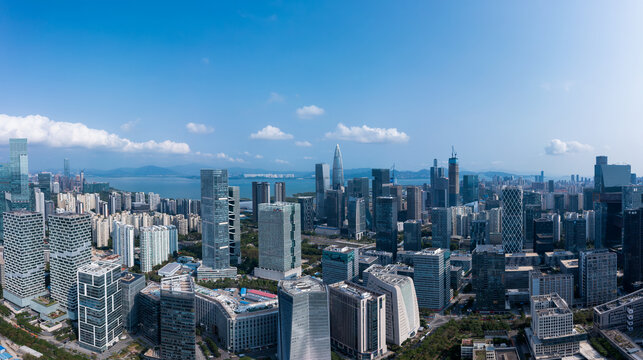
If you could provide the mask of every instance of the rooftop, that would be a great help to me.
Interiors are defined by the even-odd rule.
[[[536,253],[534,252],[520,252],[518,253],[506,253],[505,255],[506,259],[507,257],[511,258],[522,257],[536,257],[540,256]]]
[[[343,281],[329,285],[330,288],[336,289],[351,296],[355,298],[364,299],[369,299],[373,297],[379,296],[379,294],[374,292],[373,291],[353,283]]]
[[[567,268],[576,267],[578,267],[578,259],[570,259],[566,260],[561,260],[561,266],[563,266]]]
[[[120,269],[120,266],[121,265],[107,262],[92,262],[78,268],[78,272],[80,272],[94,276],[100,276],[108,273],[116,269]]]
[[[179,275],[162,278],[160,288],[164,291],[179,292],[190,293],[194,292],[194,282],[190,275]]]
[[[595,307],[595,312],[601,313],[612,310],[619,307],[629,304],[636,301],[643,301],[643,289],[639,290],[601,305]]]
[[[121,282],[132,282],[144,276],[142,274],[138,274],[126,272],[122,273]]]
[[[331,245],[325,248],[324,247],[324,251],[332,252],[345,253],[343,254],[349,253],[355,250],[355,248],[353,248],[346,246]]]
[[[158,301],[160,300],[160,284],[158,283],[153,282],[149,282],[147,286],[143,289],[141,291],[142,294],[149,296],[153,298]]]
[[[197,296],[215,301],[221,305],[225,310],[230,318],[264,312],[277,311],[278,307],[278,300],[276,295],[263,291],[242,288],[210,289],[199,285],[195,285],[195,292]]]
[[[313,278],[308,276],[293,280],[280,280],[279,285],[280,289],[289,294],[294,295],[306,292],[325,292],[326,290],[322,282]]]
[[[173,263],[169,263],[164,266],[160,269],[158,270],[158,274],[162,276],[169,276],[173,275],[182,268],[181,264],[174,262]]]

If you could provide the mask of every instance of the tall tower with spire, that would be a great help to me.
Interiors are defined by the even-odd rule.
[[[337,189],[344,185],[344,181],[343,162],[342,155],[340,149],[339,144],[337,144],[335,150],[333,163],[332,184],[333,189]]]
[[[448,206],[459,206],[459,168],[457,154],[452,146],[452,154],[449,159],[448,166]]]

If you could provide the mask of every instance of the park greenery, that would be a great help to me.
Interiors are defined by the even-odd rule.
[[[239,288],[247,288],[267,291],[276,294],[278,290],[278,284],[276,281],[264,279],[251,279],[245,276],[234,278],[225,278],[214,281],[201,281],[197,283],[200,285],[212,289]]]
[[[44,340],[38,338],[21,329],[15,327],[3,319],[0,318],[0,333],[11,341],[21,346],[24,345],[29,347],[43,354],[43,358],[57,360],[83,360],[87,358],[83,356],[71,353]]]
[[[611,345],[608,340],[602,337],[595,336],[588,339],[592,347],[597,351],[603,356],[609,359],[620,360],[626,359],[620,354],[618,350]]]

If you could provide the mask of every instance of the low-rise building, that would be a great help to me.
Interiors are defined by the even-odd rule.
[[[643,289],[598,306],[594,307],[594,322],[596,326],[602,329],[616,329],[622,331],[631,331],[643,328]]]

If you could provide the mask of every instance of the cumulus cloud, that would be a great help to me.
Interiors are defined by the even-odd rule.
[[[121,130],[127,132],[131,130],[139,121],[139,119],[137,119],[125,123],[120,126]]]
[[[299,118],[304,119],[310,119],[314,117],[319,116],[324,114],[324,109],[316,106],[317,105],[310,105],[308,106],[304,106],[297,109],[296,112]]]
[[[341,123],[339,123],[334,131],[325,134],[326,138],[357,142],[362,143],[401,143],[409,141],[409,136],[405,133],[397,130],[397,128],[373,128],[366,125],[348,127]]]
[[[199,134],[205,134],[212,133],[215,129],[204,124],[190,122],[186,124],[186,128],[189,132]]]
[[[271,92],[267,101],[269,103],[279,103],[284,102],[285,98],[284,96],[276,92]]]
[[[274,159],[275,163],[284,164],[289,164],[289,162],[285,160],[279,159],[275,159],[275,161]]]
[[[545,153],[549,155],[563,155],[571,153],[585,152],[593,150],[591,146],[587,144],[583,144],[577,141],[568,141],[566,142],[559,139],[552,139],[545,147]]]
[[[52,147],[80,147],[92,149],[99,148],[116,151],[129,152],[155,152],[175,154],[186,154],[191,152],[188,144],[167,140],[158,142],[153,140],[138,142],[110,133],[104,130],[90,128],[82,123],[77,123],[54,121],[45,116],[35,115],[30,115],[22,117],[0,114],[0,143],[7,143],[10,138],[27,138],[31,143],[42,144]]]
[[[253,133],[249,136],[253,139],[276,140],[285,140],[292,139],[293,135],[285,133],[278,128],[271,125],[267,125],[267,126],[260,130],[256,133]]]
[[[310,147],[313,145],[308,141],[296,141],[295,144],[296,146],[305,147]]]

